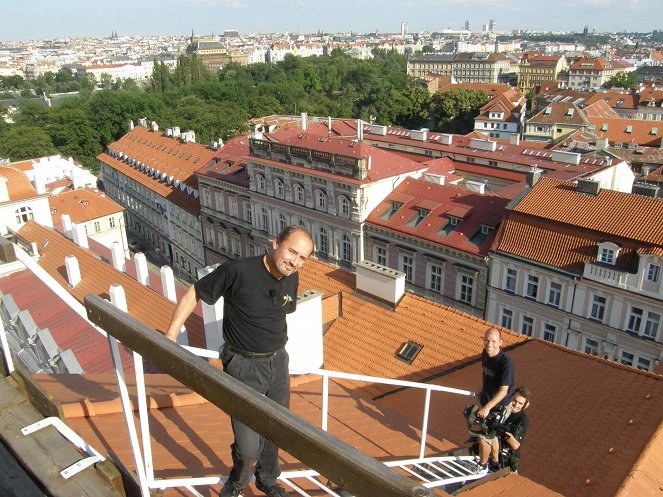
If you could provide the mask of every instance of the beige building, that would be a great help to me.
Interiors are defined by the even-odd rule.
[[[533,116],[525,123],[524,140],[530,140],[550,142],[555,142],[560,139],[579,129],[592,125],[581,108],[571,102],[556,102],[550,104],[537,114]]]
[[[510,72],[510,59],[503,54],[475,52],[476,53],[436,54],[430,54],[408,59],[407,68],[408,75],[420,78],[431,74],[452,75],[455,81],[461,83],[495,83],[502,82]]]
[[[526,53],[523,56],[519,65],[518,80],[518,86],[522,91],[527,91],[543,84],[557,83],[560,72],[564,70],[566,66],[564,56],[531,55]]]

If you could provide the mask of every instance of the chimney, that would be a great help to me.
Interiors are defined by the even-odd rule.
[[[308,290],[298,296],[296,312],[287,315],[288,340],[286,348],[291,358],[289,366],[291,371],[302,371],[321,368],[323,364],[323,331],[322,308],[322,294],[314,290]]]
[[[357,119],[357,139],[358,141],[362,141],[363,139],[363,122],[361,119]]]
[[[528,187],[532,187],[540,180],[543,170],[539,169],[535,166],[533,166],[530,171],[526,172],[526,183]]]
[[[109,290],[110,298],[111,303],[124,312],[128,312],[126,296],[124,289],[121,285],[117,284],[111,285]]]
[[[596,140],[596,150],[606,150],[608,146],[609,142],[607,138],[600,138]]]
[[[6,177],[2,176],[0,176],[0,202],[5,202],[9,201],[9,195],[8,191],[7,184],[8,181]]]
[[[577,182],[576,191],[577,193],[590,196],[597,196],[600,191],[601,185],[599,181],[591,179],[580,178]]]
[[[65,259],[65,266],[67,274],[67,277],[70,287],[74,288],[81,280],[81,274],[78,261],[75,256],[66,256]]]
[[[155,121],[151,121],[150,125],[150,129],[154,132],[157,132],[159,128],[158,129],[158,125]]]
[[[512,134],[510,138],[510,143],[514,145],[519,145],[520,143],[520,135],[516,134]]]
[[[429,130],[427,128],[423,128],[420,130],[411,130],[410,133],[410,138],[414,140],[421,141],[426,141],[427,139],[427,135]]]
[[[61,219],[64,233],[67,238],[71,239],[73,235],[71,217],[67,214],[62,214]]]
[[[89,248],[87,236],[84,224],[74,223],[72,228],[73,234],[73,241],[78,245],[83,248]]]
[[[392,306],[394,306],[399,302],[403,295],[405,290],[405,273],[368,261],[355,262],[356,272],[356,291],[375,298]]]
[[[149,287],[149,273],[146,258],[144,253],[139,252],[134,255],[134,261],[136,269],[136,279],[143,285]]]
[[[219,350],[224,343],[222,330],[223,318],[223,306],[224,300],[222,296],[216,301],[214,305],[209,305],[201,301],[202,305],[206,345],[207,349],[214,350]],[[198,270],[198,278],[201,278],[214,270],[216,266],[208,266]],[[180,334],[183,340],[188,340],[185,328],[184,332]]]
[[[124,253],[124,249],[121,243],[117,241],[113,241],[111,245],[111,252],[113,264],[113,267],[117,270],[124,273],[126,272],[126,263]]]
[[[131,131],[134,129],[134,124],[133,120],[129,120],[128,125],[128,130]]]
[[[177,302],[176,290],[174,280],[173,269],[169,266],[165,265],[161,267],[160,272],[162,287],[163,295],[169,300],[173,302]]]
[[[308,127],[307,118],[307,114],[306,112],[302,112],[301,115],[301,126],[303,131],[307,131]]]
[[[180,137],[180,128],[178,127],[173,127],[172,130],[172,135],[175,139],[176,138]]]
[[[465,186],[467,190],[467,191],[476,192],[482,195],[485,193],[485,188],[486,184],[482,181],[478,181],[466,180],[465,182]]]

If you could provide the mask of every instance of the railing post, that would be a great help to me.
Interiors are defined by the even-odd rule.
[[[322,391],[322,415],[321,426],[322,430],[327,431],[328,421],[328,401],[329,383],[329,379],[328,375],[323,375],[322,380],[323,378]]]
[[[428,420],[430,404],[431,392],[430,388],[426,388],[425,404],[423,417],[421,439],[420,454],[420,458],[424,459],[426,446],[427,430]]]

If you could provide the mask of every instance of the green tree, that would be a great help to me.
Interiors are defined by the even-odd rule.
[[[489,96],[483,91],[478,92],[462,88],[456,88],[444,93],[435,93],[432,98],[431,111],[432,116],[435,122],[435,130],[463,134],[470,132],[474,127],[474,118],[478,115],[479,109],[489,101]]]
[[[421,50],[422,53],[425,54],[431,53],[435,53],[435,48],[431,45],[424,45]]]
[[[34,126],[19,125],[12,127],[0,137],[0,157],[8,158],[12,161],[17,161],[56,154],[57,152],[48,134],[41,128]]]
[[[99,134],[90,121],[83,105],[77,100],[71,99],[66,101],[59,107],[54,109],[46,129],[54,145],[62,155],[72,157],[83,164],[94,172],[98,172],[98,164],[96,157],[102,150]]]
[[[17,114],[13,118],[14,122],[18,125],[36,126],[44,129],[48,122],[51,109],[42,103],[31,100],[23,100],[19,105]]]
[[[635,72],[629,72],[619,71],[606,82],[603,86],[606,88],[618,88],[631,89],[637,87],[637,76]]]

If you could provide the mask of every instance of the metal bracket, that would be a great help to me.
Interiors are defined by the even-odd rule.
[[[79,461],[60,471],[61,476],[66,479],[70,478],[84,469],[97,463],[105,460],[105,458],[70,428],[60,419],[56,417],[49,417],[27,426],[21,429],[23,436],[28,435],[48,426],[52,426],[56,428],[59,433],[67,439],[80,450],[89,456]]]

